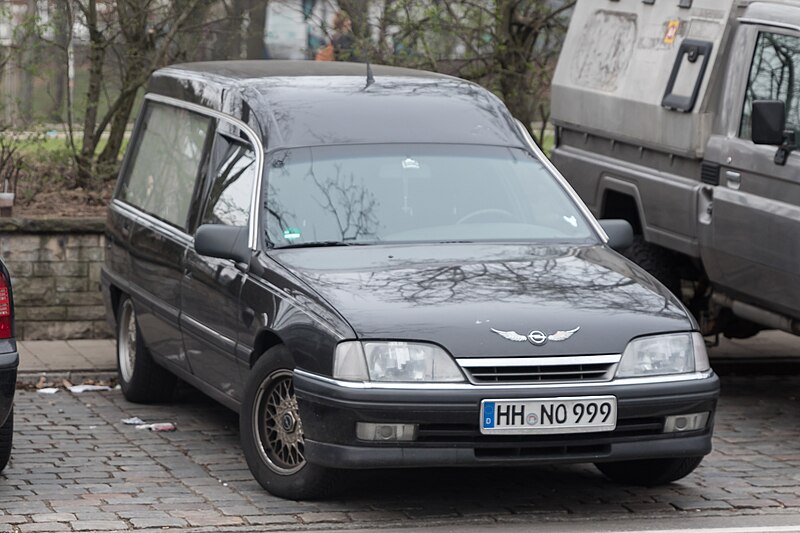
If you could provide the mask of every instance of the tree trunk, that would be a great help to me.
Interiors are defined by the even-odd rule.
[[[228,13],[227,19],[223,25],[223,44],[224,58],[231,60],[240,59],[241,55],[243,38],[243,19],[245,7],[245,0],[231,0],[231,7]]]
[[[264,43],[264,35],[265,31],[266,15],[268,4],[268,0],[250,0],[249,15],[249,22],[247,30],[246,51],[246,55],[247,59],[266,59]]]
[[[140,87],[149,74],[149,68],[153,57],[155,45],[148,33],[148,0],[119,0],[117,13],[124,40],[125,50],[120,100],[116,104],[116,108],[108,111],[113,114],[110,123],[109,135],[105,147],[97,159],[96,172],[101,179],[109,179],[116,173],[119,153],[124,139],[126,127]]]
[[[36,0],[27,0],[25,19],[23,26],[22,47],[22,60],[20,63],[21,77],[20,92],[18,96],[20,117],[23,124],[28,125],[33,121],[33,71],[36,65],[37,55],[36,50],[38,45],[36,37],[36,23],[37,9]]]
[[[92,179],[92,164],[96,147],[95,136],[98,108],[102,89],[103,65],[105,58],[105,44],[103,35],[99,28],[96,0],[88,0],[88,4],[83,9],[90,40],[89,57],[89,76],[86,97],[86,110],[84,118],[83,142],[80,153],[77,159],[79,185],[84,185]]]
[[[55,2],[53,18],[54,30],[54,46],[53,55],[55,59],[51,66],[52,70],[51,82],[52,86],[52,104],[48,114],[49,118],[52,122],[61,122],[68,81],[68,58],[69,18],[65,1]]]

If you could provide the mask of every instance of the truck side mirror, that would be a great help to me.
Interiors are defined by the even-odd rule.
[[[752,139],[755,144],[759,144],[779,146],[783,144],[784,140],[784,133],[786,121],[785,114],[785,106],[784,102],[777,100],[757,100],[753,102],[751,119],[752,131]]]
[[[786,111],[784,102],[777,100],[755,100],[753,104],[751,119],[752,140],[756,144],[779,146],[774,158],[775,164],[782,166],[786,164],[789,154],[797,148],[794,131],[786,131]]]

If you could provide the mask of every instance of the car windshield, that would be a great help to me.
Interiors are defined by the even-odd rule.
[[[521,149],[490,146],[411,144],[308,147],[276,151],[268,156],[267,167],[265,214],[267,237],[273,247],[409,242],[550,241],[570,243],[596,242],[597,237],[578,208],[552,175],[535,157]]]

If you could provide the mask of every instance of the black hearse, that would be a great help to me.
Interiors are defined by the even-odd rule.
[[[270,492],[287,498],[310,498],[332,493],[344,469],[477,465],[499,467],[546,462],[594,462],[605,475],[625,483],[660,484],[687,476],[710,450],[718,386],[695,322],[676,298],[649,275],[611,249],[630,240],[630,226],[617,220],[598,223],[498,98],[471,82],[432,73],[359,64],[267,61],[198,63],[168,67],[153,74],[108,214],[108,253],[101,280],[109,318],[117,332],[119,376],[124,396],[139,403],[169,399],[176,375],[239,413],[242,448],[254,477]]]
[[[4,469],[8,463],[11,455],[13,436],[13,405],[19,359],[15,338],[14,309],[10,275],[1,258],[0,260],[0,472]]]

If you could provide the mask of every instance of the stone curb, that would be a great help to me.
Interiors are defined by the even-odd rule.
[[[37,218],[33,218],[11,217],[13,218],[0,218],[0,231],[5,232],[36,233],[87,233],[102,234],[105,230],[105,217],[66,218],[47,217]]]
[[[17,386],[32,386],[39,382],[40,376],[44,376],[48,382],[59,384],[65,379],[74,384],[79,384],[87,380],[101,381],[106,382],[116,382],[117,374],[116,370],[87,369],[87,370],[51,371],[28,371],[18,372],[17,379]]]

